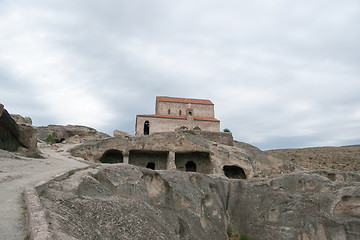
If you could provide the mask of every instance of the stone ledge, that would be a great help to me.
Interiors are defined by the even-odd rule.
[[[51,235],[43,208],[40,199],[39,194],[48,187],[48,183],[54,180],[62,180],[67,178],[72,175],[76,171],[84,170],[93,167],[91,166],[85,166],[87,167],[76,168],[68,171],[64,173],[59,174],[52,178],[47,181],[42,181],[34,187],[26,187],[23,193],[23,196],[27,210],[26,211],[26,226],[28,233],[29,239],[34,240],[50,240],[52,239]]]

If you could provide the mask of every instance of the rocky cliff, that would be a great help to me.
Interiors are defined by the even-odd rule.
[[[16,151],[24,155],[34,157],[39,157],[37,146],[36,130],[32,127],[30,118],[24,118],[19,115],[12,115],[20,122],[15,121],[13,117],[9,114],[2,104],[0,104],[0,149],[9,151],[14,152]]]
[[[233,180],[200,174],[177,171],[156,171],[125,164],[105,165],[75,172],[66,179],[52,181],[40,192],[41,200],[45,210],[51,233],[54,239],[221,239],[228,239],[229,232],[250,236],[250,239],[360,239],[360,176],[352,177],[350,182],[331,180],[314,172],[299,172],[283,175],[247,180]]]

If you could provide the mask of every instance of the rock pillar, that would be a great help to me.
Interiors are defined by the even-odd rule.
[[[175,160],[175,152],[169,151],[167,159],[167,164],[166,169],[168,170],[172,170],[176,169]]]
[[[129,152],[124,152],[123,157],[123,163],[128,164],[129,164]]]

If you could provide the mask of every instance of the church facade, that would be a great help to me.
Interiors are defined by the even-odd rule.
[[[188,130],[203,131],[220,132],[220,121],[215,118],[214,109],[214,105],[210,100],[202,99],[181,98],[173,97],[157,96],[156,99],[155,114],[141,115],[136,115],[136,135],[147,135],[158,132],[169,132],[174,131],[177,129]]]

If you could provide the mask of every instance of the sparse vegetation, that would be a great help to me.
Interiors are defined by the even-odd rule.
[[[231,237],[233,234],[232,228],[230,227],[227,228],[227,233],[228,237]]]
[[[239,239],[242,240],[249,240],[250,239],[248,235],[244,233],[241,234]]]
[[[231,133],[231,132],[228,128],[224,128],[226,129],[223,129],[223,132]]]
[[[47,139],[46,137],[46,142],[50,144],[55,144],[56,143],[56,139],[53,134],[48,134]]]
[[[227,233],[229,240],[248,240],[250,239],[248,235],[244,233],[240,234],[240,237],[238,234],[234,233],[231,227],[228,227],[226,231],[227,231]]]

